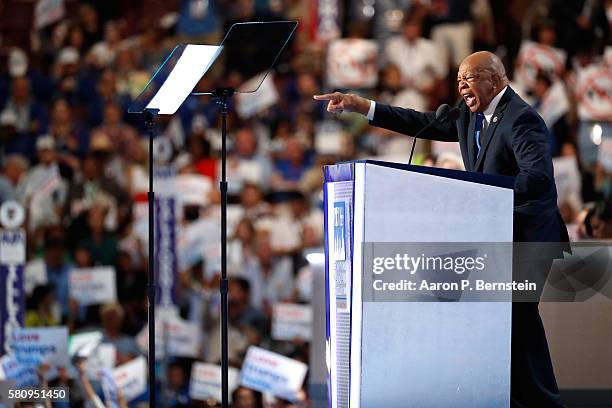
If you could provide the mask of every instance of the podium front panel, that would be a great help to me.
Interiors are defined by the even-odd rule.
[[[403,302],[363,301],[363,275],[371,272],[371,265],[364,265],[361,250],[363,243],[471,242],[476,246],[480,242],[512,242],[512,189],[363,162],[329,166],[325,189],[328,304],[328,353],[331,407],[371,407],[394,406],[437,407],[503,407],[509,405],[510,383],[511,302]],[[350,226],[344,225],[345,253],[351,257],[349,266],[346,260],[340,262],[338,216],[343,201]],[[499,273],[511,280],[511,253]],[[348,295],[345,303],[338,303],[338,290],[343,284]],[[348,314],[337,307],[341,304],[348,308]],[[347,339],[350,343],[347,368]]]

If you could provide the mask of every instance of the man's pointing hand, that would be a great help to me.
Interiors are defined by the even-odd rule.
[[[332,113],[355,112],[367,115],[370,105],[370,100],[364,98],[353,94],[344,94],[339,92],[329,93],[330,94],[315,95],[312,97],[316,100],[323,101],[329,101],[327,107],[327,111]]]

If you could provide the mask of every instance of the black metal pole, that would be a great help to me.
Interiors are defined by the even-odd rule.
[[[154,127],[154,118],[159,110],[145,110],[145,122],[148,128],[149,142],[149,157],[148,161],[149,170],[148,212],[149,217],[148,224],[148,249],[148,315],[148,357],[149,379],[149,407],[156,407],[155,389],[156,383],[155,360],[155,305],[156,289],[154,265],[154,209],[155,203],[154,199],[153,178],[153,149]]]
[[[226,168],[227,148],[226,144],[227,140],[227,127],[228,99],[233,95],[234,91],[232,88],[222,88],[215,91],[213,95],[218,98],[218,105],[220,109],[222,121],[221,126],[222,141],[221,156],[221,179],[220,183],[221,201],[221,279],[220,283],[221,305],[221,347],[222,385],[222,408],[228,408],[229,404],[228,393],[228,371],[229,367],[228,354],[228,290],[227,267],[227,189]]]

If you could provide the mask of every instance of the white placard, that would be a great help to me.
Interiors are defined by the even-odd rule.
[[[558,120],[570,110],[570,104],[565,87],[562,81],[556,80],[547,92],[542,101],[539,112],[550,130]]]
[[[64,0],[38,0],[34,12],[35,28],[40,29],[62,19],[65,14],[65,9]]]
[[[309,305],[286,303],[278,303],[273,305],[272,330],[272,338],[276,340],[286,341],[290,341],[298,338],[306,341],[310,341],[312,337],[312,307]]]
[[[245,90],[253,90],[261,82],[259,89],[255,92],[247,93],[237,93],[236,96],[237,101],[236,110],[240,117],[244,119],[248,118],[279,102],[279,95],[274,82],[274,77],[272,73],[268,73],[265,79],[261,83],[262,77],[265,73],[262,73],[248,80],[241,88]]]
[[[25,231],[22,229],[10,230],[12,229],[0,229],[0,262],[3,264],[21,264],[25,263],[25,250],[26,244]]]
[[[117,301],[116,284],[116,272],[114,267],[96,267],[90,268],[73,269],[70,273],[69,278],[69,284],[71,296],[75,298],[81,305],[93,305],[98,304],[113,303]]]
[[[162,316],[157,317],[155,324],[155,332],[156,358],[160,359],[165,357],[166,355],[178,357],[198,358],[200,353],[201,342],[201,329],[198,324],[187,321],[177,316],[168,315]],[[148,350],[148,325],[142,329],[137,338],[137,342],[142,351],[146,353]]]
[[[353,89],[364,88],[371,88],[377,86],[378,76],[378,45],[376,41],[363,39],[339,39],[333,41],[328,48],[327,63],[327,83],[330,88],[349,88]]]
[[[612,139],[608,138],[603,138],[598,148],[598,159],[601,164],[607,172],[612,172]]]
[[[12,332],[11,341],[11,349],[18,361],[28,364],[31,363],[37,365],[42,361],[46,362],[52,367],[62,366],[68,368],[70,364],[68,356],[68,328],[64,326],[60,327],[17,328]]]
[[[16,386],[19,387],[34,386],[38,384],[38,379],[36,371],[37,367],[30,365],[25,365],[21,363],[13,356],[7,354],[1,357],[0,358],[0,380],[5,379],[9,379],[14,381]]]
[[[342,153],[346,146],[346,138],[341,126],[337,121],[327,120],[318,124],[314,142],[315,144],[315,149],[318,154],[333,154],[333,155]]]
[[[601,64],[594,64],[577,71],[577,80],[575,92],[578,100],[578,116],[581,120],[608,121],[612,118],[612,66]]]
[[[241,372],[241,385],[263,392],[268,392],[274,395],[291,401],[295,401],[297,393],[301,388],[307,371],[307,365],[299,361],[250,345]]]
[[[142,395],[147,390],[147,362],[144,356],[140,356],[116,368],[112,372],[112,376],[117,386],[121,391],[126,401],[130,401]]]
[[[177,175],[174,165],[156,164],[154,168],[154,184],[155,198],[167,198],[176,197],[175,184]],[[173,153],[172,148],[172,143],[166,136],[162,136],[155,139],[157,150],[154,154],[157,161],[162,162],[169,160],[166,156],[170,157]],[[148,217],[148,212],[146,214]]]
[[[42,285],[46,285],[48,281],[45,264],[43,259],[36,259],[27,263],[25,267],[24,274],[24,289],[27,295],[31,295],[32,292],[36,286]]]
[[[68,351],[70,357],[77,355],[83,357],[89,356],[98,345],[102,341],[103,335],[100,331],[91,331],[87,332],[79,333],[73,335],[69,337]]]
[[[222,401],[221,370],[221,366],[207,363],[194,362],[192,366],[189,390],[189,394],[192,399],[201,400],[205,401],[212,398],[218,401]],[[233,367],[228,367],[228,379],[229,401],[231,403],[231,395],[238,386],[240,375],[240,371]]]
[[[178,232],[177,246],[179,270],[183,270],[195,264],[202,259],[206,259],[207,264],[215,264],[220,263],[220,236],[221,232],[219,220],[215,218],[209,217],[200,219],[180,228]]]
[[[538,71],[542,71],[554,78],[558,77],[564,68],[567,56],[565,51],[560,49],[530,41],[524,41],[521,45],[517,59],[516,79],[526,88],[533,86]]]
[[[193,174],[186,174],[176,176],[173,181],[173,189],[174,195],[179,203],[183,205],[191,205],[206,206],[209,202],[209,196],[213,188],[210,178],[201,175]]]
[[[100,379],[101,371],[105,369],[111,370],[115,367],[116,361],[116,348],[114,345],[107,343],[101,343],[94,349],[87,359],[86,365],[86,369],[88,377],[94,379]]]
[[[581,191],[581,178],[576,157],[567,157],[563,156],[554,158],[553,159],[554,178],[557,189],[558,203],[560,203],[580,197]]]

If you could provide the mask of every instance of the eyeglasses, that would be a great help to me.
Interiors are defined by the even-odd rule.
[[[469,73],[463,76],[458,76],[457,79],[457,83],[460,84],[461,82],[465,82],[472,83],[476,81],[480,78],[480,75],[479,74],[475,74]]]
[[[464,75],[458,75],[457,78],[457,83],[459,86],[462,82],[473,83],[480,79],[482,77],[482,73],[487,73],[487,71],[481,71],[483,72],[476,73],[467,73]]]

